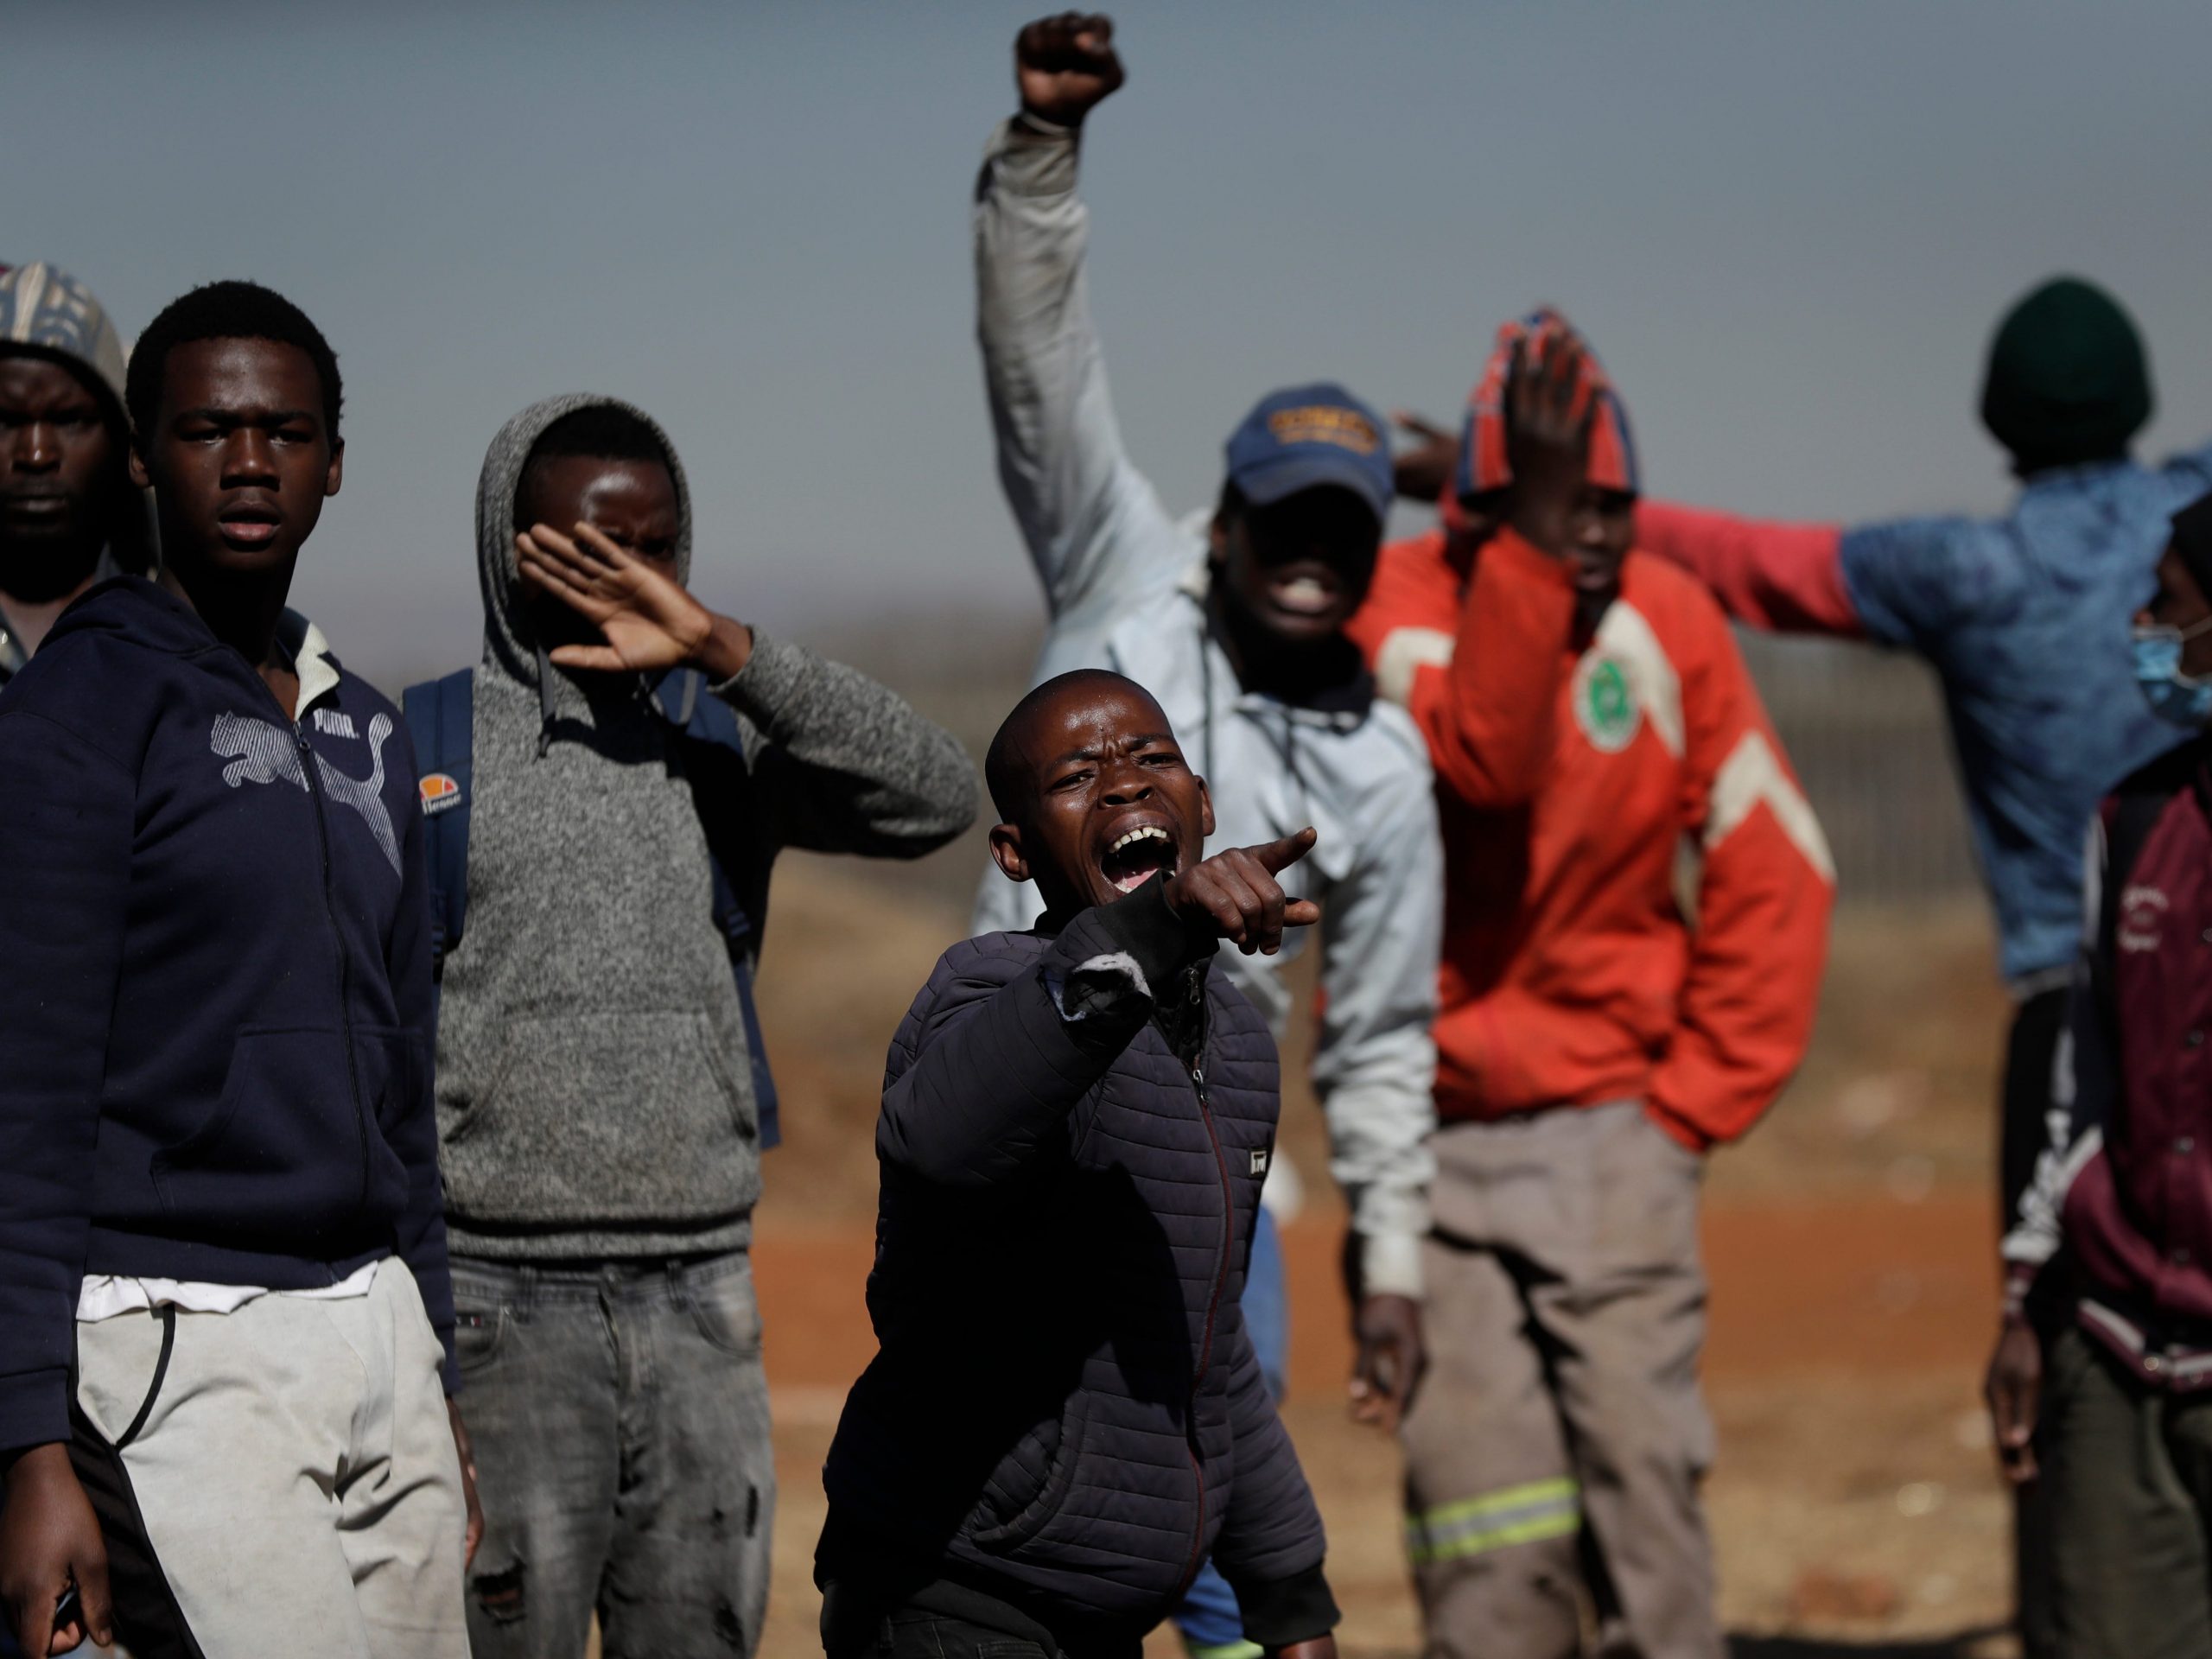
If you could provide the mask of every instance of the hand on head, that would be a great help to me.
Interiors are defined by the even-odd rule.
[[[586,521],[578,520],[569,536],[540,523],[515,537],[518,569],[525,588],[565,606],[598,629],[604,644],[558,644],[547,653],[556,665],[581,671],[654,673],[679,666],[696,666],[717,681],[734,677],[750,657],[752,634],[743,625],[709,610],[677,582],[669,565],[642,558]]]
[[[1019,33],[1015,45],[1016,79],[1022,110],[1044,120],[1062,126],[1078,126],[1090,111],[1122,86],[1126,75],[1112,42],[1113,22],[1106,15],[1069,12],[1031,22]]]
[[[1505,394],[1508,457],[1512,477],[1506,508],[1506,519],[1532,546],[1562,556],[1573,542],[1573,515],[1585,483],[1595,384],[1594,370],[1583,344],[1564,319],[1547,310],[1541,321],[1516,342],[1511,355]]]

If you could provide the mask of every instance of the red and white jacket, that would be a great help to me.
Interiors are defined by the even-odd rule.
[[[1352,626],[1385,694],[1411,711],[1432,751],[1446,845],[1446,931],[1438,1024],[1440,1116],[1467,1120],[1637,1097],[1677,1141],[1699,1150],[1744,1133],[1773,1099],[1803,1055],[1815,1014],[1834,893],[1833,865],[1821,831],[1786,761],[1719,607],[1694,576],[1637,552],[1623,566],[1621,593],[1587,640],[1576,639],[1575,595],[1565,565],[1503,531],[1467,560],[1441,530],[1385,548],[1370,598]],[[1686,842],[1699,864],[1694,923],[1676,901],[1677,857]]]

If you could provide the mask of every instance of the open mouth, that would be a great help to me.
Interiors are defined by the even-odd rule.
[[[1116,837],[1100,859],[1099,868],[1107,881],[1117,893],[1128,893],[1156,874],[1173,871],[1176,861],[1176,844],[1166,828],[1156,823],[1138,826]]]
[[[1286,613],[1306,618],[1323,618],[1333,612],[1339,603],[1341,592],[1336,583],[1309,571],[1301,571],[1279,578],[1269,585],[1269,597],[1277,608]]]

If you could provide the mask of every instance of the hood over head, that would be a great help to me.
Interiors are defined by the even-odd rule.
[[[650,430],[661,448],[675,486],[678,509],[676,559],[678,581],[689,584],[693,520],[688,484],[681,462],[663,429],[645,412],[621,400],[595,394],[575,393],[547,398],[529,406],[506,422],[488,448],[480,478],[476,517],[479,571],[485,614],[484,663],[539,692],[541,703],[550,712],[555,674],[532,631],[513,544],[518,530],[514,517],[516,491],[533,446],[554,422],[586,407],[607,407],[633,416]]]
[[[128,439],[123,398],[126,355],[120,335],[103,306],[80,281],[51,264],[35,262],[0,273],[0,351],[22,350],[64,363],[100,395],[118,435]]]
[[[1456,477],[1446,499],[1474,499],[1511,484],[1506,405],[1507,383],[1516,345],[1540,351],[1567,331],[1564,321],[1549,309],[1541,309],[1501,325],[1481,377],[1470,397]],[[1624,407],[1586,341],[1587,388],[1595,403],[1586,470],[1588,481],[1600,489],[1640,493],[1639,467]]]
[[[123,340],[111,316],[82,281],[48,263],[35,262],[0,271],[0,355],[23,353],[57,361],[72,371],[99,399],[119,461],[130,446],[130,428],[124,399],[126,355]],[[132,527],[137,543],[113,549],[120,567],[135,574],[146,569],[154,545],[150,503],[141,494],[144,519]]]

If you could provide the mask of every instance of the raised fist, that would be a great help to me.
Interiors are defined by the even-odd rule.
[[[1168,879],[1162,893],[1167,903],[1187,923],[1236,944],[1245,955],[1277,953],[1285,927],[1311,925],[1321,918],[1319,906],[1308,899],[1287,899],[1275,876],[1310,852],[1318,836],[1312,827],[1261,846],[1226,849]]]
[[[1015,44],[1017,86],[1022,110],[1047,122],[1064,126],[1078,126],[1090,109],[1121,86],[1126,75],[1112,42],[1113,22],[1106,15],[1069,12],[1029,23],[1019,33]]]

